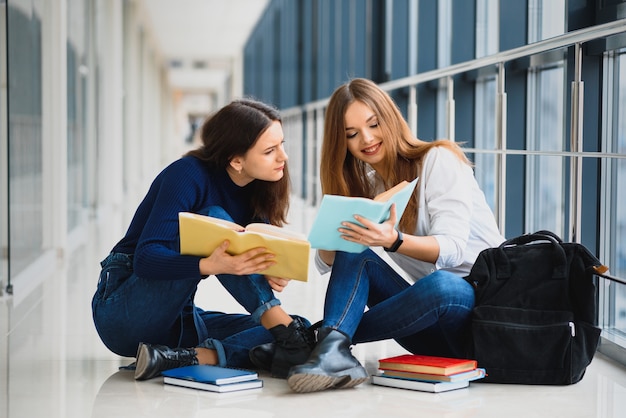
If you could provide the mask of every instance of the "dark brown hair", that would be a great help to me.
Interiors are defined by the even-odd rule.
[[[211,170],[221,169],[225,170],[234,157],[244,155],[251,148],[274,121],[282,122],[279,111],[273,107],[264,103],[250,99],[240,99],[232,102],[222,108],[206,120],[201,129],[201,137],[202,145],[198,148],[187,153],[186,155],[195,157],[207,164]],[[285,165],[283,178],[275,182],[254,179],[252,186],[252,203],[254,211],[254,216],[268,221],[272,224],[281,226],[285,223],[289,204],[290,181],[287,163]]]

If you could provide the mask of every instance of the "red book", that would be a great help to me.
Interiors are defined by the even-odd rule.
[[[424,373],[447,376],[453,374],[472,370],[477,368],[477,360],[452,358],[429,356],[421,355],[407,354],[379,360],[379,369],[384,370],[391,370],[404,371],[418,373]]]

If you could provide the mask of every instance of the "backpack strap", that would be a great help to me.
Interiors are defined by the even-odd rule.
[[[497,267],[497,279],[508,279],[511,275],[511,271],[509,259],[504,249],[525,245],[533,245],[539,242],[547,242],[552,244],[553,255],[552,259],[554,263],[552,279],[565,279],[567,276],[567,260],[565,252],[561,245],[562,241],[559,237],[552,233],[547,231],[541,231],[531,234],[526,234],[507,240],[501,244],[495,254],[495,259]]]

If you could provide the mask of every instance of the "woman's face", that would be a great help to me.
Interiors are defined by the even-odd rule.
[[[377,116],[368,105],[360,101],[355,101],[347,107],[344,117],[348,151],[356,158],[371,165],[374,169],[378,171],[382,163],[385,152],[384,144],[381,136],[382,134]]]
[[[234,182],[240,186],[245,185],[256,179],[267,181],[278,181],[283,177],[285,165],[288,158],[283,146],[284,140],[284,136],[281,123],[275,120],[262,135],[258,139],[252,148],[249,149],[243,156],[234,158],[231,162],[231,166],[236,172],[229,171]]]

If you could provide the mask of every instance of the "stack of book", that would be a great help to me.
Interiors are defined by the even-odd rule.
[[[258,378],[258,374],[254,371],[221,367],[208,365],[193,365],[167,370],[162,372],[165,384],[216,392],[230,392],[263,387],[263,381]]]
[[[441,392],[468,387],[470,382],[485,377],[485,370],[477,367],[477,362],[473,360],[408,354],[379,360],[379,372],[372,376],[372,383],[378,385],[399,388],[430,392]]]

